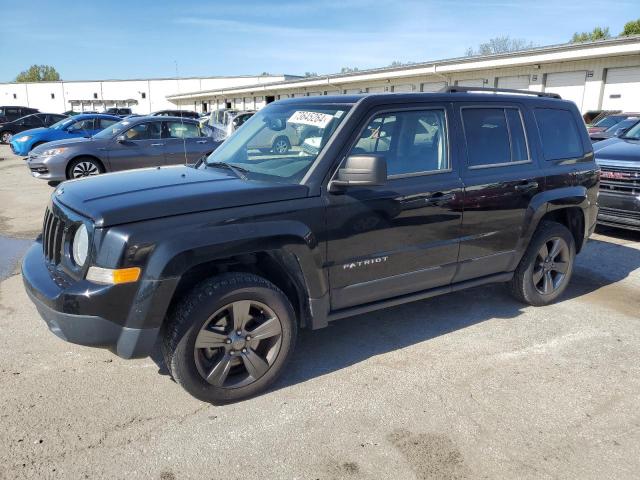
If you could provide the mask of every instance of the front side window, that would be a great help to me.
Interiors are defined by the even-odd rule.
[[[210,166],[218,168],[226,168],[221,163],[240,168],[247,178],[284,183],[299,183],[310,168],[338,126],[346,116],[349,106],[299,103],[287,105],[272,104],[262,109],[252,117],[238,130],[211,154],[203,168]]]
[[[168,138],[180,139],[193,138],[197,138],[201,136],[200,129],[196,124],[190,123],[185,123],[177,121],[170,121],[166,122],[167,130],[167,134]]]
[[[581,140],[574,117],[571,112],[567,110],[547,108],[535,108],[535,114],[536,120],[540,134],[543,150],[545,160],[558,160],[578,157],[584,154]]]
[[[161,139],[161,122],[148,122],[138,124],[127,130],[124,134],[126,139],[132,141],[150,140]]]
[[[89,119],[85,119],[77,121],[68,127],[67,131],[72,132],[85,131],[89,131],[94,129],[94,119],[93,118]]]
[[[468,167],[473,168],[479,168],[488,166],[501,165],[529,160],[527,144],[521,114],[517,108],[463,108],[462,113],[463,123],[467,149]]]
[[[382,154],[386,160],[388,176],[411,174],[436,171],[449,169],[449,163],[447,145],[446,117],[443,109],[432,109],[389,113],[374,117],[364,130],[351,152],[352,155],[363,154]]]

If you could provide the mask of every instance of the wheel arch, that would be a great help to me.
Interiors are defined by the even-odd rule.
[[[533,197],[526,212],[521,235],[516,251],[518,252],[511,267],[515,269],[525,252],[538,227],[543,220],[555,221],[564,225],[569,229],[574,238],[576,246],[576,253],[580,252],[587,236],[587,228],[585,211],[591,206],[588,194],[587,188],[583,186],[572,186],[541,192]]]
[[[154,246],[145,263],[143,283],[136,296],[126,324],[158,327],[164,320],[167,311],[187,291],[202,280],[226,272],[247,272],[262,276],[280,288],[290,300],[303,327],[318,328],[326,325],[326,315],[311,315],[313,305],[328,296],[328,281],[323,265],[322,249],[315,238],[302,223],[286,221],[262,223],[260,229],[279,231],[280,235],[270,235],[264,230],[261,236],[256,230],[258,226],[249,224],[214,228],[209,231],[201,231],[196,235],[176,234],[174,237]]]

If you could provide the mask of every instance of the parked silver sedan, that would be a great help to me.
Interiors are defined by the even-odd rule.
[[[90,138],[80,138],[50,142],[32,150],[27,159],[27,165],[33,176],[54,183],[70,179],[129,169],[167,165],[195,163],[203,155],[211,153],[221,142],[211,137],[195,120],[173,117],[146,117],[127,118],[107,128]]]

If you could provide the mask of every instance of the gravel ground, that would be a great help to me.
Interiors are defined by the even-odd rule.
[[[613,479],[639,478],[640,460],[640,235],[609,229],[594,236],[578,259],[571,287],[560,303],[544,308],[525,307],[512,300],[501,285],[478,288],[337,322],[324,330],[302,333],[291,368],[270,392],[248,401],[222,407],[209,406],[188,396],[168,377],[162,364],[151,359],[124,361],[106,351],[70,345],[51,335],[24,293],[21,279],[2,245],[2,261],[10,273],[0,284],[0,478],[128,478],[181,479],[186,478],[343,479],[433,479],[544,479],[548,478]],[[33,238],[40,228],[42,212],[52,188],[30,177],[21,161],[2,146],[0,150],[0,236],[17,252],[25,250],[13,238]]]

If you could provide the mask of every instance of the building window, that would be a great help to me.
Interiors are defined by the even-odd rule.
[[[55,94],[53,93],[51,93],[51,99],[55,99]]]
[[[146,92],[141,92],[141,98],[144,99],[146,98]]]
[[[98,94],[96,93],[94,93],[93,96],[94,99],[98,99]]]
[[[13,99],[17,99],[17,94],[14,93],[13,95]]]

